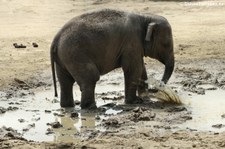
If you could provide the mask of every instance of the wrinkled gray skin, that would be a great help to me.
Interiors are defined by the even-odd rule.
[[[125,103],[130,104],[139,103],[141,100],[136,94],[137,89],[139,94],[144,91],[146,87],[146,83],[138,83],[142,80],[147,80],[147,75],[143,60],[143,56],[147,56],[156,59],[165,65],[165,71],[162,80],[165,84],[169,80],[174,68],[174,63],[173,42],[172,33],[170,25],[166,19],[160,16],[152,15],[148,16],[107,9],[84,14],[74,18],[67,23],[58,33],[53,40],[51,47],[51,59],[54,85],[55,89],[55,96],[57,96],[55,72],[55,67],[61,91],[60,103],[61,107],[74,107],[74,102],[72,90],[75,80],[78,84],[82,93],[81,96],[81,108],[96,108],[95,97],[94,97],[96,82],[99,80],[100,76],[105,74],[116,68],[122,67],[125,79]]]

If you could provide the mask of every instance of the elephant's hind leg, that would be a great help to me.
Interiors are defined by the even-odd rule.
[[[60,96],[60,103],[61,107],[73,107],[75,106],[73,96],[73,85],[75,81],[71,75],[59,66],[57,64],[56,66],[56,70],[61,91]]]

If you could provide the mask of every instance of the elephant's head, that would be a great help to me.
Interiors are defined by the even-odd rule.
[[[174,60],[173,43],[172,30],[170,25],[166,19],[162,17],[157,16],[156,18],[152,18],[150,23],[148,23],[146,32],[145,37],[145,55],[158,60],[165,65],[165,70],[163,75],[162,80],[164,83],[167,83],[171,76],[174,68]]]

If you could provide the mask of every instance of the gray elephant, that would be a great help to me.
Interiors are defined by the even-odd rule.
[[[171,27],[167,20],[163,17],[155,15],[151,15],[147,16],[120,11],[107,9],[106,9],[80,15],[74,18],[64,25],[55,37],[51,46],[51,62],[55,92],[55,96],[57,96],[56,82],[55,67],[61,91],[60,103],[61,107],[74,107],[73,90],[73,85],[76,80],[81,90],[81,108],[96,108],[95,95],[94,97],[96,82],[99,80],[100,76],[105,74],[116,68],[122,67],[125,79],[125,103],[130,104],[138,103],[142,100],[136,95],[137,90],[139,94],[144,91],[146,87],[145,83],[139,84],[140,80],[147,80],[147,75],[143,60],[143,56],[147,56],[156,59],[165,65],[165,69],[162,80],[166,84],[172,74],[174,67],[174,62],[173,41]]]

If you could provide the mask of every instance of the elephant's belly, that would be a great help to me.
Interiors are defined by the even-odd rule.
[[[103,75],[108,73],[113,70],[117,68],[120,68],[122,66],[118,64],[111,65],[113,64],[109,65],[107,65],[100,67],[99,66],[99,71],[100,75]]]

